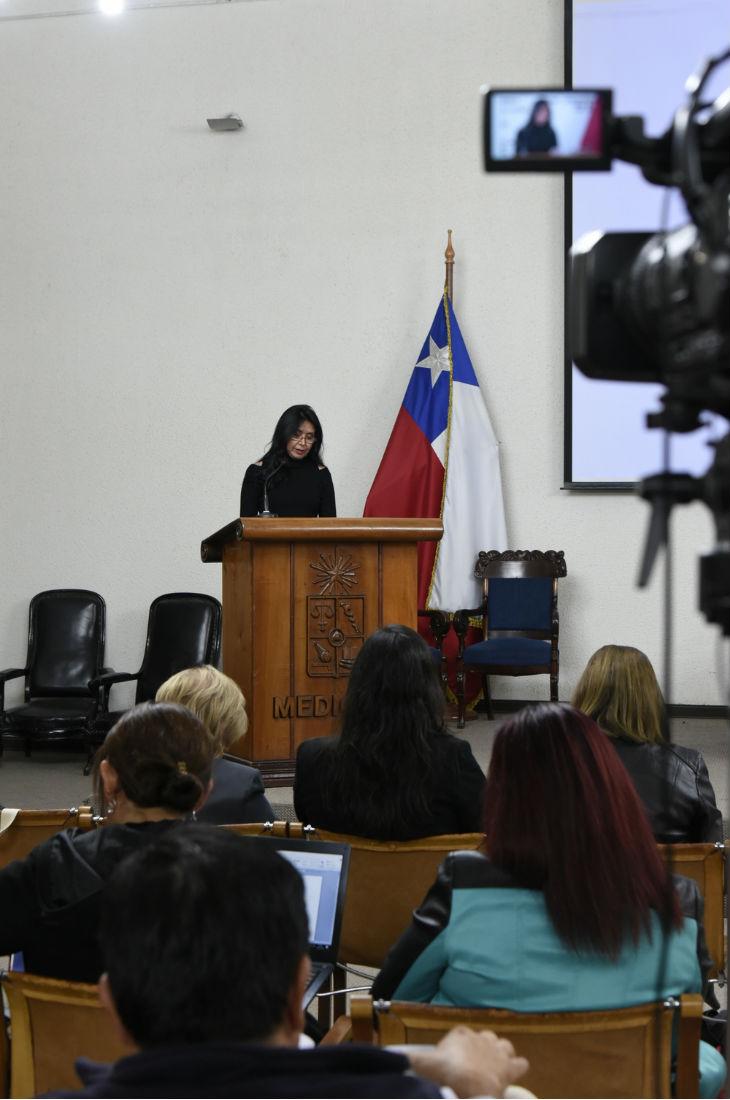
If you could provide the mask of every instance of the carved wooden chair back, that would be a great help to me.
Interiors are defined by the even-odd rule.
[[[80,809],[75,808],[51,810],[18,810],[6,808],[0,811],[0,869],[15,860],[24,858],[39,844],[64,829],[76,827],[86,829],[94,827],[91,809],[87,807]]]
[[[82,1055],[101,1062],[112,1062],[130,1051],[124,1049],[113,1027],[111,1019],[100,1003],[96,986],[62,981],[20,973],[7,973],[0,979],[9,1004],[12,1039],[10,1062],[10,1097],[28,1097],[66,1089],[78,1089],[80,1085],[74,1069],[74,1061]]]
[[[726,965],[725,952],[725,919],[724,915],[726,862],[726,849],[724,843],[671,844],[658,846],[661,854],[673,873],[682,875],[695,880],[704,899],[704,927],[707,946],[715,965],[712,976],[724,978]]]
[[[529,1073],[518,1083],[541,1097],[671,1097],[672,1049],[673,1024],[677,1021],[676,1096],[695,1098],[698,1094],[698,1058],[702,1005],[701,995],[694,994],[667,1001],[608,1011],[544,1013],[525,1013],[494,1009],[465,1009],[399,1002],[373,1002],[368,996],[351,999],[352,1038],[360,1042],[373,1042],[380,1045],[433,1044],[456,1025],[492,1030],[512,1042],[517,1052],[530,1060]]]

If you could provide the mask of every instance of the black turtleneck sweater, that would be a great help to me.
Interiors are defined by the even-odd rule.
[[[269,510],[279,516],[297,517],[336,516],[334,487],[329,470],[306,458],[291,461],[272,477],[268,487]],[[256,516],[263,508],[263,495],[264,483],[262,466],[253,463],[246,471],[241,489],[240,516]]]

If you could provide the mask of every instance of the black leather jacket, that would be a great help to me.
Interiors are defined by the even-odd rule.
[[[649,816],[654,837],[659,843],[702,842],[723,841],[723,824],[704,760],[699,751],[675,745],[639,743],[627,739],[612,737],[611,741],[630,775]]]

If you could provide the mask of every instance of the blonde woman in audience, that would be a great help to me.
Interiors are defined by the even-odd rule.
[[[215,824],[230,824],[273,820],[273,812],[264,792],[262,777],[258,770],[245,764],[236,757],[225,755],[234,743],[247,734],[248,722],[243,693],[233,680],[210,665],[205,665],[185,670],[174,675],[161,685],[156,696],[157,702],[177,703],[186,707],[202,721],[216,741],[216,756],[212,772],[213,788],[205,804],[197,814],[198,819]]]
[[[664,701],[652,666],[646,655],[634,647],[619,645],[605,645],[592,655],[579,681],[572,701],[575,706],[589,716],[608,734],[617,753],[630,775],[648,814],[656,841],[666,843],[723,841],[723,824],[704,760],[699,751],[664,742],[662,728]]]
[[[77,828],[65,830],[35,848],[25,859],[13,862],[0,872],[0,955],[22,952],[25,971],[66,980],[97,982],[103,969],[97,938],[100,899],[106,880],[122,860],[182,823],[192,812],[200,809],[208,792],[216,744],[200,720],[181,706],[169,704],[142,704],[124,714],[107,736],[94,761],[94,782],[97,805],[103,817],[103,826],[89,831]]]

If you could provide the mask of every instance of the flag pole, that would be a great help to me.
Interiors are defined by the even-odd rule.
[[[445,267],[446,271],[445,278],[445,286],[449,299],[453,302],[453,270],[455,253],[452,244],[452,230],[448,229],[448,241],[445,253]]]

